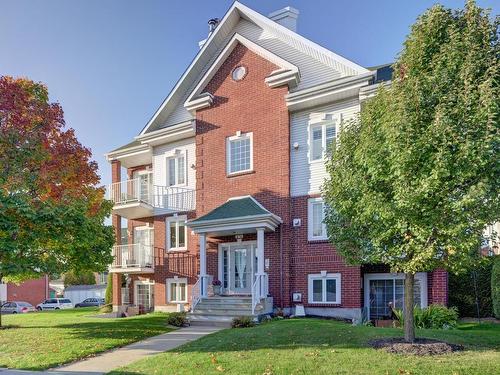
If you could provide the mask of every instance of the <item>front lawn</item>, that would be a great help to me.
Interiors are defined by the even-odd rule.
[[[92,317],[96,312],[97,308],[76,309],[13,315],[2,315],[2,322],[4,326],[13,326],[18,327],[0,330],[0,367],[38,370],[45,369],[92,355],[116,347],[125,345],[145,338],[163,333],[169,330],[165,324],[165,314],[151,314],[128,318],[113,319]]]
[[[111,374],[218,374],[222,373],[233,374],[381,374],[409,375],[428,374],[470,375],[475,374],[497,374],[500,367],[500,325],[471,323],[461,325],[459,329],[447,331],[429,330],[417,330],[417,336],[422,337],[436,338],[467,346],[465,351],[446,355],[427,357],[420,357],[397,355],[375,350],[367,346],[367,342],[373,338],[387,336],[402,336],[402,330],[359,326],[355,327],[341,322],[308,318],[278,321],[263,324],[254,328],[224,330],[185,345],[176,350],[139,361]]]

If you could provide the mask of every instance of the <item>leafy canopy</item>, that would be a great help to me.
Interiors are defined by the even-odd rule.
[[[47,87],[29,80],[0,76],[0,279],[5,278],[12,281],[21,281],[41,273],[61,273],[71,270],[104,270],[111,261],[110,250],[114,240],[112,228],[104,225],[104,219],[110,214],[111,204],[104,199],[104,189],[98,186],[97,164],[91,160],[91,152],[79,143],[72,129],[64,130],[63,112],[59,104],[49,102]]]
[[[379,88],[377,95],[363,104],[359,118],[346,124],[327,164],[329,179],[325,184],[323,193],[328,207],[326,221],[329,237],[350,263],[387,263],[394,271],[410,273],[444,267],[453,271],[463,270],[472,259],[470,255],[477,252],[485,226],[500,219],[499,100],[500,70],[498,32],[499,18],[490,19],[487,12],[477,7],[473,1],[468,1],[464,10],[453,11],[438,5],[425,12],[415,23],[394,66],[392,85]]]

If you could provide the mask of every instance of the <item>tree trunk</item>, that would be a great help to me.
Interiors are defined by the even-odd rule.
[[[414,273],[405,273],[404,296],[404,329],[405,341],[411,343],[415,342],[415,336],[414,317],[413,313],[414,301]]]

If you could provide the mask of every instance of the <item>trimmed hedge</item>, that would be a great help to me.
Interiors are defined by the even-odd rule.
[[[500,256],[495,256],[494,264],[492,268],[491,283],[491,291],[492,301],[494,316],[498,319],[500,319]]]
[[[107,285],[105,293],[105,303],[108,304],[112,304],[113,300],[113,292],[112,273],[108,273],[107,280]]]
[[[185,312],[172,312],[167,315],[166,322],[169,325],[177,327],[182,327],[186,325],[187,325],[188,321],[187,320],[187,316]]]
[[[457,275],[449,274],[449,306],[456,307],[460,317],[477,317],[476,294],[476,289],[479,305],[479,313],[480,317],[490,317],[493,315],[492,292],[491,288],[492,282],[492,270],[494,258],[490,257],[485,257],[482,264],[476,267],[472,270],[462,274]]]

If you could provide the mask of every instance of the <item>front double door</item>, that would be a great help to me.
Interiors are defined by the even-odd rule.
[[[219,274],[221,278],[222,288],[222,292],[227,295],[242,294],[251,294],[251,290],[254,279],[254,275],[257,268],[256,252],[255,251],[256,244],[252,242],[224,244],[220,245],[219,254]]]

